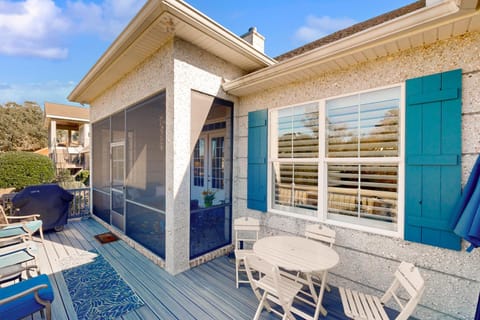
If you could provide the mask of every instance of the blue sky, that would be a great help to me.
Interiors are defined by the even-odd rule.
[[[10,101],[21,103],[28,100],[35,101],[43,106],[45,101],[70,104],[66,97],[144,4],[143,0],[0,0],[0,104]],[[253,26],[266,37],[265,52],[272,57],[276,56],[333,32],[413,2],[413,0],[294,0],[189,0],[187,2],[236,34],[241,35]]]

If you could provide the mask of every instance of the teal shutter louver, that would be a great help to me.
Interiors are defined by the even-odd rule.
[[[267,212],[267,154],[268,146],[267,142],[268,134],[268,109],[248,113],[248,162],[247,185],[247,208]]]
[[[412,241],[451,249],[460,250],[461,246],[460,238],[453,233],[450,226],[452,211],[461,193],[461,110],[462,74],[460,69],[452,71],[406,80],[406,143],[405,192],[405,239]]]

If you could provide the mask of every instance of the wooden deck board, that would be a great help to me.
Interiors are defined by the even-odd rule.
[[[106,259],[117,272],[140,297],[145,302],[144,306],[122,316],[121,320],[161,319],[252,319],[258,303],[249,286],[244,284],[239,289],[235,288],[235,264],[232,258],[222,257],[175,276],[169,274],[122,241],[120,240],[106,244],[100,244],[93,236],[108,231],[93,219],[69,221],[62,232],[46,232],[45,237],[45,244],[40,254],[40,264],[42,271],[50,276],[55,295],[52,311],[53,319],[61,319],[76,320],[77,318],[62,272],[60,260],[74,258],[94,249]],[[328,293],[324,299],[324,304],[329,312],[328,316],[319,319],[345,319],[338,294]],[[280,319],[276,316],[264,311],[260,319]],[[40,319],[39,313],[28,319]]]

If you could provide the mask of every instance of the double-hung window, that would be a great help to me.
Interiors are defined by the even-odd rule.
[[[401,86],[360,93],[293,106],[270,110],[270,117],[270,208],[274,211],[344,224],[359,225],[364,227],[398,232],[398,207],[401,159]]]

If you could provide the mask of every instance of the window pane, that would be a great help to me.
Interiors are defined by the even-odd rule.
[[[282,109],[278,111],[277,116],[278,155],[279,158],[314,158],[318,157],[318,106],[317,103]]]
[[[354,164],[336,165],[332,164],[328,166],[328,201],[327,205],[330,218],[334,218],[338,220],[338,215],[350,218],[341,220],[367,225],[381,227],[392,230],[396,228],[397,216],[397,205],[398,165],[381,164],[377,165]]]
[[[394,157],[398,156],[399,134],[399,107],[400,87],[386,89],[330,100],[326,102],[327,152],[327,157]]]
[[[273,165],[274,188],[273,203],[274,208],[292,212],[303,213],[307,212],[306,210],[313,211],[308,214],[314,217],[318,204],[318,165],[315,163],[281,163],[275,162]]]

